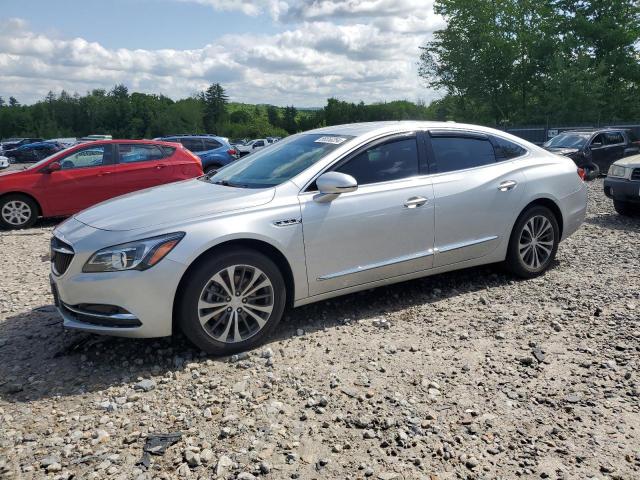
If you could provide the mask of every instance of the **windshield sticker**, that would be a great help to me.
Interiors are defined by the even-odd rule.
[[[321,143],[336,144],[340,144],[347,140],[347,138],[334,136],[324,136],[319,138],[313,143]]]

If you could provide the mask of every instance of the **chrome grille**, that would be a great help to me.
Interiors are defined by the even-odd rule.
[[[635,168],[632,172],[631,176],[631,180],[640,180],[640,168]]]
[[[56,237],[52,237],[51,242],[51,249],[50,253],[52,269],[54,275],[59,276],[65,273],[72,261],[75,253],[72,247]]]

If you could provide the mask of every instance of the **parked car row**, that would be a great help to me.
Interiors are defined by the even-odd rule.
[[[39,216],[44,217],[69,216],[97,203],[120,195],[158,185],[201,176],[203,172],[200,159],[179,144],[175,143],[140,140],[108,140],[79,144],[56,153],[22,170],[0,173],[0,226],[6,228],[24,228],[33,224]]]
[[[549,151],[571,158],[577,165],[585,170],[586,178],[590,180],[600,175],[606,175],[610,167],[616,160],[640,153],[640,143],[630,130],[608,128],[606,129],[566,131],[561,133],[545,143],[543,147]]]

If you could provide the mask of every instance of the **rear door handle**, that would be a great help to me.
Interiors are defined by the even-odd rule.
[[[406,208],[413,209],[422,206],[426,204],[428,200],[424,197],[416,196],[417,197],[412,197],[407,200],[404,204],[405,209]]]
[[[111,171],[107,171],[105,172],[99,173],[98,176],[102,176],[111,175],[112,172]]]
[[[501,182],[498,188],[499,191],[506,192],[512,190],[517,186],[517,182],[512,180]]]
[[[165,164],[158,164],[157,166],[156,164],[156,169],[160,169],[165,168],[168,166]]]

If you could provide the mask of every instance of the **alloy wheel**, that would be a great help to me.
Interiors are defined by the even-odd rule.
[[[554,229],[549,219],[541,214],[530,218],[525,224],[520,235],[519,246],[519,254],[521,259],[526,266],[534,270],[537,270],[546,264],[550,258],[554,245]]]
[[[27,223],[32,215],[31,207],[26,202],[19,200],[11,200],[2,206],[1,214],[4,221],[13,226],[19,227]]]
[[[244,341],[258,333],[265,325],[269,319],[274,308],[274,290],[271,281],[267,275],[258,268],[248,265],[232,265],[218,272],[207,282],[200,295],[198,303],[198,316],[201,324],[206,333],[216,340],[225,343],[235,343]]]

